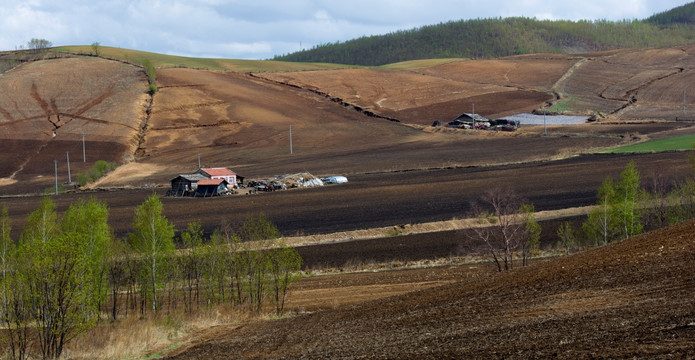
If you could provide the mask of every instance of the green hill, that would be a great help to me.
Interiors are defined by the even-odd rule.
[[[303,71],[304,70],[318,70],[344,68],[347,66],[335,64],[302,63],[278,61],[201,58],[186,57],[154,53],[120,48],[101,46],[99,49],[99,55],[103,57],[119,60],[135,64],[140,64],[146,59],[150,60],[156,68],[167,68],[176,67],[222,71],[247,72]],[[64,53],[94,55],[94,49],[90,46],[63,46],[53,49],[59,53]]]
[[[605,21],[544,21],[527,18],[508,18],[460,20],[377,36],[362,37],[354,40],[319,45],[311,49],[281,56],[275,56],[274,60],[305,62],[334,63],[353,65],[375,66],[419,59],[442,58],[490,58],[533,53],[582,53],[632,47],[648,47],[669,46],[695,42],[695,2],[685,5],[643,20]]]
[[[679,24],[686,24],[691,25],[695,24],[695,3],[690,3],[671,10],[656,14],[646,19],[646,22],[659,25],[671,26]]]

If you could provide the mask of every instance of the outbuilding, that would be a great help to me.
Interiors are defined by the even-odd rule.
[[[192,193],[196,191],[197,185],[200,180],[206,179],[206,177],[198,173],[194,174],[182,174],[170,180],[171,185],[171,189],[169,191],[169,195],[178,196],[184,196]]]
[[[204,197],[209,196],[214,196],[224,194],[229,192],[228,183],[225,179],[203,179],[198,181],[195,195]]]
[[[463,113],[458,116],[450,121],[447,125],[448,127],[465,128],[476,128],[474,129],[488,128],[490,125],[490,120],[478,114],[472,113]]]

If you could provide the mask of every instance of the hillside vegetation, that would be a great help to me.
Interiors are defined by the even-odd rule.
[[[695,3],[691,3],[643,20],[626,20],[615,22],[603,20],[591,21],[550,21],[519,17],[464,20],[454,21],[376,36],[367,36],[344,42],[338,42],[319,45],[311,49],[275,57],[274,60],[306,62],[336,63],[354,65],[374,66],[418,59],[441,58],[490,58],[533,53],[581,53],[631,47],[647,47],[670,46],[692,42],[695,37],[694,32]]]
[[[151,61],[156,68],[185,68],[221,71],[248,72],[298,71],[309,70],[340,69],[347,66],[334,64],[320,64],[277,61],[249,60],[204,58],[187,57],[154,53],[135,50],[111,47],[100,47],[99,52],[99,56],[123,61],[134,64],[140,64],[146,59]],[[56,48],[56,52],[79,54],[86,54],[93,55],[93,50],[91,46],[64,46]]]

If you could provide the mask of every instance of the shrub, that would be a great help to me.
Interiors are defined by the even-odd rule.
[[[146,74],[148,78],[149,86],[149,93],[152,94],[156,93],[157,89],[156,82],[156,70],[152,62],[148,59],[145,59],[142,61],[142,65]]]
[[[78,183],[82,186],[86,185],[88,182],[92,182],[96,181],[102,177],[109,172],[115,169],[118,165],[114,162],[108,162],[103,160],[99,160],[85,173],[78,173],[77,178]]]

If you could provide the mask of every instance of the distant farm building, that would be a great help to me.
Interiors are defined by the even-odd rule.
[[[227,168],[202,168],[193,174],[182,174],[170,180],[171,187],[167,192],[167,196],[210,196],[230,193],[230,190],[237,188],[243,185],[243,178]]]
[[[224,179],[232,187],[238,187],[238,178],[237,174],[230,170],[226,168],[200,168],[198,173],[210,179]],[[243,181],[243,178],[240,179]]]
[[[210,196],[214,196],[228,193],[229,189],[228,187],[229,183],[224,179],[203,179],[198,181],[197,188],[194,196],[204,196],[202,197]]]
[[[447,127],[462,128],[470,129],[471,128],[489,128],[490,124],[490,120],[477,114],[463,113],[450,121],[447,125]]]
[[[170,180],[171,186],[170,195],[179,196],[183,196],[192,194],[196,191],[197,185],[200,180],[206,179],[206,177],[200,174],[196,173],[194,174],[183,174],[176,177]]]

